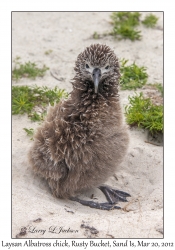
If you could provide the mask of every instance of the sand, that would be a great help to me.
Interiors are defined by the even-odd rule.
[[[132,194],[127,203],[119,203],[123,210],[102,211],[83,206],[78,203],[54,198],[44,180],[34,175],[28,163],[27,154],[32,142],[22,128],[36,128],[39,123],[30,121],[27,115],[13,115],[12,120],[12,238],[18,237],[25,238],[145,238],[163,238],[163,147],[147,143],[147,132],[141,129],[130,128],[130,146],[126,157],[121,165],[117,167],[116,176],[112,176],[107,183],[112,186]],[[69,92],[73,89],[70,82],[74,75],[73,67],[78,54],[87,46],[93,43],[105,43],[114,49],[119,58],[127,58],[131,64],[134,60],[138,65],[147,67],[147,71],[149,75],[149,83],[163,83],[163,14],[159,12],[153,13],[159,17],[157,28],[149,29],[142,26],[138,28],[142,31],[142,40],[133,42],[129,40],[123,40],[119,41],[107,36],[97,40],[92,39],[92,34],[96,31],[101,34],[111,29],[110,12],[74,12],[70,13],[64,12],[37,12],[23,13],[15,12],[12,16],[12,60],[17,56],[21,56],[21,62],[29,61],[36,62],[39,66],[47,65],[50,69],[43,78],[32,80],[25,78],[11,84],[15,85],[33,85],[64,88]],[[91,199],[92,193],[99,203],[105,199],[99,189],[92,189],[81,195],[83,199]],[[135,91],[120,91],[120,97],[123,108],[128,102],[128,95],[132,95]],[[22,227],[26,227],[26,233],[23,237],[18,235]],[[51,76],[50,71],[57,75],[60,80],[56,80]],[[97,231],[81,226],[82,224],[94,227]],[[53,50],[49,55],[44,53],[49,50]],[[141,13],[143,17],[148,13]]]

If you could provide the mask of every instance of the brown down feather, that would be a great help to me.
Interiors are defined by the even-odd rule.
[[[68,100],[62,101],[49,109],[46,119],[36,132],[33,145],[29,153],[29,161],[34,171],[46,179],[54,196],[58,197],[67,198],[74,196],[89,188],[97,187],[107,181],[107,179],[115,173],[117,167],[122,161],[127,151],[129,140],[127,128],[123,121],[123,117],[118,94],[118,82],[120,77],[118,60],[113,51],[106,45],[95,44],[88,47],[84,52],[79,55],[75,64],[75,68],[76,74],[72,81],[73,86],[73,90]],[[101,80],[98,94],[94,94],[94,88],[92,80],[87,78],[84,69],[87,62],[96,67],[103,67],[108,63],[111,69],[107,77]]]

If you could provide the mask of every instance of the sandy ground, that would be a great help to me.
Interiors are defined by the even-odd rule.
[[[26,238],[91,238],[163,238],[163,147],[145,143],[147,136],[145,130],[130,129],[131,142],[128,153],[122,164],[118,168],[116,174],[117,178],[111,177],[107,183],[112,186],[130,193],[131,197],[128,203],[121,203],[122,210],[102,211],[85,207],[75,202],[57,199],[53,197],[45,181],[34,175],[31,170],[27,158],[27,154],[32,142],[27,136],[23,128],[36,128],[39,124],[30,121],[26,115],[14,115],[12,119],[12,237],[15,238],[23,226],[27,228]],[[97,42],[106,44],[114,49],[119,58],[129,59],[131,63],[135,61],[139,66],[146,66],[149,77],[149,83],[163,83],[163,13],[153,13],[159,17],[158,26],[153,30],[140,26],[143,37],[141,41],[132,42],[128,40],[117,41],[110,37],[105,37],[99,40],[91,39],[94,32],[102,33],[111,30],[110,13],[98,12],[84,13],[80,12],[34,13],[16,13],[12,14],[12,59],[20,55],[22,63],[31,60],[41,66],[45,64],[60,77],[60,82],[53,78],[48,71],[45,77],[34,80],[24,79],[13,83],[13,85],[31,85],[36,84],[40,86],[46,85],[52,88],[56,85],[70,92],[72,88],[70,81],[74,74],[73,67],[77,56],[85,47]],[[97,188],[81,195],[86,199],[90,199],[92,193],[100,201],[104,201],[104,196]],[[128,95],[132,95],[135,91],[120,91],[122,107],[128,103]],[[97,229],[96,233],[92,230],[83,228],[80,224],[85,224]],[[44,53],[49,50],[53,50],[48,56]],[[142,17],[148,13],[142,13]]]

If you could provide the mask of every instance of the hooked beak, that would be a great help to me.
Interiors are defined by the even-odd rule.
[[[95,68],[93,71],[92,75],[94,83],[95,93],[98,93],[98,88],[101,76],[101,70],[99,68]]]

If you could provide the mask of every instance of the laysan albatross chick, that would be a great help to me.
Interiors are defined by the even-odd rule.
[[[129,138],[127,128],[123,121],[123,116],[119,100],[118,89],[120,75],[118,59],[112,50],[106,45],[95,44],[86,48],[83,53],[80,53],[75,64],[75,76],[72,81],[73,89],[68,99],[59,103],[49,109],[46,119],[36,132],[33,145],[29,153],[29,161],[34,171],[46,179],[53,195],[59,198],[67,198],[93,208],[107,210],[118,209],[121,207],[114,205],[119,201],[127,201],[126,198],[130,194],[117,190],[103,184],[116,172],[117,166],[121,163],[126,154],[129,142]],[[106,196],[107,202],[101,203],[82,200],[77,197],[83,191],[97,186]]]

